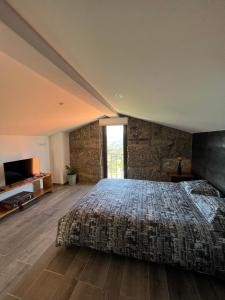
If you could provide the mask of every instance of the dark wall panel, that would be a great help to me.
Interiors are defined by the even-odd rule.
[[[192,164],[192,172],[198,176],[206,179],[219,189],[225,194],[225,131],[216,131],[218,132],[201,133],[193,134]]]

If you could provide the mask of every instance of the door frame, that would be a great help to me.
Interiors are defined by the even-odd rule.
[[[107,134],[106,127],[108,126],[103,126],[103,177],[106,178],[107,178],[107,171],[108,173],[107,166]],[[127,125],[122,125],[123,127],[123,147],[124,169],[124,178],[127,178]]]
[[[107,178],[107,174],[108,170],[107,165],[107,141],[106,126],[103,126],[103,178]]]

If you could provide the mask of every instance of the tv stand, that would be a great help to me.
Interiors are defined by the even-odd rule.
[[[23,207],[25,207],[33,201],[43,195],[47,193],[52,192],[52,181],[50,172],[39,176],[36,176],[27,180],[20,181],[14,184],[9,185],[7,186],[1,187],[0,191],[0,195],[11,191],[15,189],[20,188],[27,185],[32,185],[32,197],[27,201],[23,203]],[[0,220],[6,216],[22,208],[18,206],[11,209],[6,209],[5,207],[1,207],[1,199],[0,202]]]

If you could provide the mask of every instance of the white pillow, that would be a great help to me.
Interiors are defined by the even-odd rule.
[[[217,197],[213,197],[200,195],[195,195],[197,196],[191,198],[193,202],[207,221],[209,223],[211,223],[216,231],[220,231],[224,232],[225,228],[225,201],[221,198]]]
[[[208,196],[221,197],[221,195],[220,191],[215,188],[205,180],[195,180],[193,181],[189,181],[181,182],[181,184],[185,190],[188,194],[194,194]]]

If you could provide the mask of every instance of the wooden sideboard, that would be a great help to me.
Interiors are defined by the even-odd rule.
[[[1,186],[0,195],[1,197],[3,193],[7,195],[8,191],[9,192],[19,188],[22,188],[28,185],[32,185],[32,198],[27,201],[23,203],[23,207],[24,207],[39,197],[47,193],[52,192],[52,178],[50,173],[45,173],[45,174],[38,176],[33,177],[26,180],[20,181],[14,184],[2,187]],[[2,209],[0,204],[0,219],[20,209],[19,206],[8,210],[4,208],[3,207]],[[1,200],[0,203],[1,204]]]

